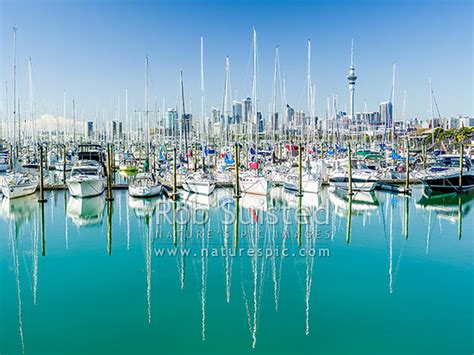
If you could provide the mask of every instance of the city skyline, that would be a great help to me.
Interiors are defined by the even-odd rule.
[[[151,76],[150,101],[154,106],[156,97],[161,111],[164,98],[166,110],[177,105],[179,90],[179,71],[184,70],[185,92],[188,108],[191,97],[193,104],[188,110],[196,117],[200,117],[200,36],[204,36],[206,116],[210,117],[213,106],[222,110],[223,86],[225,75],[225,56],[229,54],[232,100],[241,101],[251,94],[252,69],[250,64],[252,25],[258,32],[259,77],[258,82],[259,109],[268,120],[272,93],[275,47],[279,45],[281,72],[286,78],[287,101],[296,110],[308,110],[306,99],[306,39],[311,38],[311,68],[312,82],[316,88],[316,115],[324,116],[327,96],[338,95],[338,110],[349,112],[349,94],[347,76],[350,64],[351,39],[354,38],[355,54],[354,62],[357,79],[355,91],[355,112],[363,111],[367,101],[367,111],[377,111],[380,103],[390,99],[392,84],[392,63],[397,62],[394,118],[400,121],[403,91],[407,90],[407,117],[426,119],[430,116],[429,77],[433,77],[433,87],[442,116],[472,115],[472,74],[472,45],[472,5],[467,1],[448,2],[419,0],[414,2],[366,1],[357,5],[347,4],[343,10],[338,3],[301,1],[294,3],[278,1],[271,6],[265,1],[239,1],[227,4],[210,1],[146,2],[142,4],[124,1],[114,2],[76,1],[66,4],[49,1],[38,4],[27,1],[13,2],[3,0],[0,5],[1,17],[1,115],[5,116],[5,82],[12,85],[12,26],[18,27],[18,94],[24,104],[22,111],[27,111],[27,59],[32,57],[36,114],[44,113],[61,114],[63,109],[63,91],[66,90],[68,111],[70,115],[72,98],[76,100],[79,113],[84,109],[86,117],[95,115],[96,107],[115,112],[119,95],[123,113],[125,89],[129,92],[131,109],[143,107],[144,57],[149,55]],[[450,16],[456,17],[456,27],[443,25]],[[369,23],[356,20],[370,18]],[[429,39],[437,39],[438,43],[430,43]],[[385,20],[379,17],[384,14],[389,16]],[[280,102],[276,112],[282,112]],[[277,26],[288,23],[284,29]]]

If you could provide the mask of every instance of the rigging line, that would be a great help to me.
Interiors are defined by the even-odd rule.
[[[150,78],[152,89],[154,96],[157,96],[157,90],[155,89],[152,73],[148,65],[148,74]]]

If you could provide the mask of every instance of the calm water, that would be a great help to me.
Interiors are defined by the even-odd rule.
[[[165,353],[268,354],[293,353],[387,354],[414,353],[441,354],[473,354],[473,195],[426,198],[418,188],[410,198],[382,192],[355,195],[350,202],[346,196],[325,190],[317,198],[305,196],[301,201],[277,188],[268,199],[245,196],[236,204],[230,191],[220,190],[210,197],[186,196],[175,204],[165,199],[135,200],[128,197],[126,191],[115,191],[115,202],[108,205],[103,197],[77,201],[61,191],[47,194],[48,201],[42,211],[34,196],[12,201],[0,201],[0,354],[37,353]]]

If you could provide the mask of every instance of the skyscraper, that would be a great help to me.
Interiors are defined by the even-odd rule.
[[[390,101],[386,101],[381,103],[380,102],[379,109],[381,124],[386,127],[390,127],[392,126],[393,112],[393,106],[391,102]]]
[[[242,107],[243,107],[241,103],[237,101],[234,101],[232,106],[232,110],[233,122],[236,123],[241,123],[242,119]]]
[[[212,124],[214,124],[220,122],[221,117],[220,112],[220,110],[216,108],[212,108],[211,112],[212,120]]]
[[[171,108],[167,110],[166,130],[166,134],[169,136],[172,136],[175,131],[176,121],[177,123],[178,117],[177,109]]]
[[[251,99],[252,98],[248,97],[242,101],[242,122],[246,123],[250,121],[251,121],[252,117],[251,118],[252,112],[252,104]]]

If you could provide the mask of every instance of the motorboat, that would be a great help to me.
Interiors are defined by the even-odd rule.
[[[471,160],[468,156],[463,156],[462,169],[462,173],[461,175],[460,163],[460,159],[459,155],[447,154],[443,154],[438,156],[434,165],[420,172],[419,177],[425,186],[429,187],[432,191],[439,192],[457,192],[469,190],[474,188],[474,172]],[[461,177],[461,188],[459,183]]]
[[[75,197],[91,197],[101,195],[104,191],[106,187],[106,178],[102,164],[94,160],[80,160],[72,167],[70,178],[66,180],[67,187],[71,195]]]

